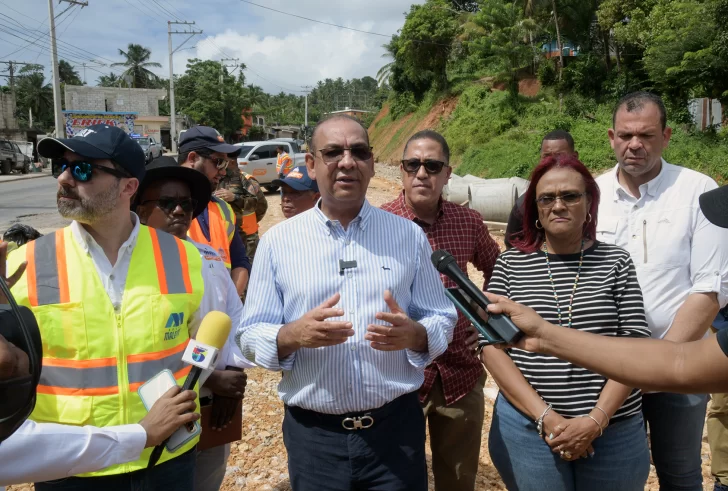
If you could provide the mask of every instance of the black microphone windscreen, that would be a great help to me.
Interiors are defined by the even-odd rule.
[[[455,261],[454,257],[446,250],[435,250],[431,256],[431,260],[436,269],[441,273],[446,274],[446,270],[450,263]]]

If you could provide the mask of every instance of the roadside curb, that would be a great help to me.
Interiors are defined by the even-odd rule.
[[[0,184],[5,183],[13,182],[22,180],[26,180],[38,178],[43,177],[51,177],[51,174],[47,172],[40,172],[42,173],[37,173],[22,175],[15,175],[8,178],[4,179],[0,176]]]

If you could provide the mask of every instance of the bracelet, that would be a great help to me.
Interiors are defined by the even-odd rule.
[[[594,409],[596,409],[602,412],[604,415],[606,419],[606,423],[604,427],[605,428],[609,426],[610,419],[606,412],[600,407],[597,405],[595,405]],[[601,424],[600,427],[601,429]]]
[[[602,427],[596,419],[590,415],[586,415],[581,417],[587,417],[593,421],[595,422],[600,430],[600,438],[603,434],[603,430]]]
[[[543,438],[543,423],[544,419],[549,412],[551,411],[553,406],[549,404],[538,419],[534,422],[537,424],[537,431],[540,437]]]

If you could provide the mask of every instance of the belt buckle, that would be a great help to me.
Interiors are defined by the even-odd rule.
[[[352,431],[356,430],[367,429],[374,425],[374,419],[368,413],[363,416],[359,417],[348,417],[342,420],[342,427],[347,430]]]

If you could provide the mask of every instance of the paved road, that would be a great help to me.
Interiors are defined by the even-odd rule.
[[[31,179],[0,183],[0,234],[12,224],[18,222],[24,223],[32,226],[44,233],[50,229],[54,229],[62,225],[63,219],[58,215],[56,205],[56,191],[57,187],[56,180],[50,176]]]

